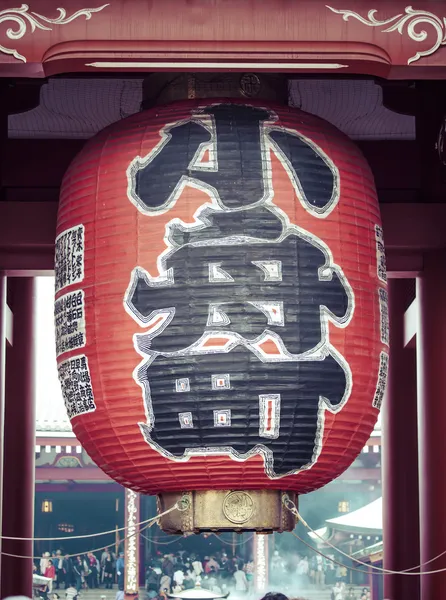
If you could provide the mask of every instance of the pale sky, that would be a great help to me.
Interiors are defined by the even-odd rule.
[[[37,282],[37,313],[38,317],[36,328],[36,378],[35,382],[36,396],[36,415],[37,429],[44,424],[55,427],[56,423],[64,426],[65,430],[69,424],[69,420],[66,413],[57,375],[57,368],[55,346],[55,336],[53,315],[54,307],[54,277],[38,277]]]

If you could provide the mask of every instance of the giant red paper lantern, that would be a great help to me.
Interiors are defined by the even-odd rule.
[[[63,182],[58,219],[56,250],[56,317],[59,378],[74,431],[91,458],[115,480],[140,492],[151,493],[216,489],[275,489],[305,493],[325,484],[346,470],[365,444],[376,420],[386,379],[388,337],[385,262],[380,218],[372,174],[358,149],[345,135],[323,120],[293,108],[241,100],[190,100],[153,108],[112,125],[90,140],[69,168]]]

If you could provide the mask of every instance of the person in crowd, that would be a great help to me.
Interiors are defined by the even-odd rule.
[[[73,573],[75,586],[78,593],[81,590],[83,582],[83,562],[80,556],[77,556],[74,561],[73,566]]]
[[[235,564],[235,571],[233,575],[235,582],[235,588],[236,592],[241,592],[246,593],[248,590],[248,583],[245,572],[239,568],[240,564]]]
[[[192,589],[195,587],[195,579],[193,570],[187,570],[184,577],[183,586],[185,590]]]
[[[42,553],[42,557],[40,560],[40,573],[43,577],[45,572],[45,571],[48,566],[48,561],[50,558],[50,553],[48,552],[44,552]]]
[[[168,589],[161,589],[159,593],[159,599],[162,600],[168,600]]]
[[[197,577],[191,563],[188,558],[188,562],[185,563],[185,570],[184,568],[185,579],[191,580],[194,585],[196,581]]]
[[[332,589],[331,598],[331,600],[344,600],[345,596],[343,587],[341,581],[337,580],[339,581],[336,581],[335,585]]]
[[[99,584],[103,583],[106,589],[112,589],[112,587],[109,588],[107,584],[111,583],[106,580],[110,579],[110,575],[106,578],[106,570],[109,575],[110,573],[110,561],[111,563],[111,582],[113,586],[113,584],[116,567],[116,557],[115,553],[108,548],[106,548],[101,555],[100,563],[98,567]]]
[[[94,589],[98,587],[98,563],[97,559],[93,553],[89,552],[87,555],[88,575],[88,586],[90,589]]]
[[[64,586],[66,591],[72,585],[74,580],[73,573],[73,563],[69,555],[67,553],[63,559],[62,567],[63,573]]]
[[[210,570],[207,576],[207,587],[211,592],[218,593],[216,594],[222,593],[222,591],[218,584],[217,573],[217,571],[214,566],[211,566]]]
[[[261,600],[289,600],[287,596],[285,594],[278,592],[268,592],[263,596]]]
[[[204,567],[205,573],[209,574],[213,571],[215,573],[217,573],[220,567],[220,566],[215,559],[215,556],[211,556]]]
[[[53,563],[52,559],[48,559],[48,564],[45,570],[44,577],[46,577],[50,579],[52,581],[48,582],[47,589],[48,587],[47,592],[51,593],[52,591],[53,584],[56,578],[56,569]]]
[[[347,600],[356,600],[356,596],[353,587],[350,587],[347,594],[346,599]]]
[[[124,572],[125,568],[124,557],[124,553],[120,551],[119,557],[116,563],[116,570],[118,581],[118,586],[119,590],[123,590],[124,588]]]
[[[101,564],[105,561],[105,559],[110,552],[109,548],[107,546],[102,552],[100,560]]]
[[[174,587],[179,587],[181,591],[184,580],[184,574],[183,570],[179,564],[178,563],[177,568],[174,572],[173,577]]]
[[[146,568],[145,575],[145,580],[146,588],[149,598],[152,599],[156,597],[158,593],[159,588],[159,584],[160,578],[151,565]]]
[[[172,560],[170,555],[165,555],[161,566],[163,574],[167,575],[168,576],[172,579],[173,578],[174,570],[174,564]]]
[[[112,555],[110,551],[107,551],[107,553],[101,557],[102,565],[102,579],[104,583],[106,589],[113,589],[113,583],[114,563]]]
[[[68,600],[77,600],[78,596],[78,591],[71,583],[65,590],[65,599]]]
[[[235,566],[233,562],[229,560],[227,554],[223,552],[218,571],[219,572],[219,576],[223,583],[227,583],[232,577],[235,571]]]
[[[159,588],[160,593],[164,592],[169,593],[170,591],[172,580],[170,576],[163,573],[160,579],[160,590]]]
[[[243,569],[245,572],[248,585],[248,589],[250,592],[252,585],[252,584],[254,577],[254,563],[252,557],[249,557],[245,564],[244,565]]]
[[[327,557],[332,560],[327,561],[327,566],[325,572],[325,581],[326,585],[333,587],[335,583],[336,577],[336,567],[334,562],[333,562],[335,558],[333,554],[331,554]]]
[[[324,566],[322,558],[322,556],[318,555],[316,557],[315,572],[315,576],[314,580],[315,586],[319,588],[323,588],[325,582],[324,571]]]
[[[82,555],[82,585],[83,589],[87,590],[89,589],[88,582],[89,584],[90,567],[88,559],[86,555]]]
[[[196,577],[200,577],[203,572],[203,567],[202,563],[196,555],[192,555],[191,560],[192,558],[192,567]]]
[[[55,589],[60,589],[65,580],[63,568],[63,558],[61,550],[56,550],[56,557],[54,561],[55,571],[56,569]]]
[[[100,568],[99,583],[105,583],[104,579],[105,579],[104,573],[105,561],[108,556],[110,552],[108,547],[105,547],[101,554],[100,561]],[[107,587],[106,585],[106,589],[108,589]]]

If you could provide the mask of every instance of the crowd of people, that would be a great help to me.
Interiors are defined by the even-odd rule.
[[[216,593],[222,593],[232,590],[242,594],[248,593],[251,589],[253,579],[254,565],[252,559],[244,560],[237,556],[229,557],[226,552],[219,552],[214,555],[201,557],[193,553],[189,554],[183,550],[179,552],[162,556],[157,555],[150,560],[146,568],[146,588],[150,600],[157,598],[164,600],[168,594],[174,594],[184,590],[194,588],[198,580],[201,587]]]
[[[201,587],[217,594],[230,592],[235,596],[252,596],[255,566],[252,557],[244,558],[236,554],[232,555],[224,551],[205,556],[181,550],[175,553],[163,555],[159,553],[149,558],[145,568],[145,584],[148,600],[167,600],[168,596],[193,588],[199,583]],[[65,600],[76,600],[82,590],[93,589],[101,587],[112,590],[116,583],[119,596],[124,588],[124,556],[121,552],[118,556],[107,548],[98,556],[91,552],[74,557],[66,556],[59,550],[53,553],[45,552],[39,562],[34,568],[35,572],[49,579],[49,583],[42,589],[42,598],[48,600],[48,594],[52,593],[51,600],[60,600],[56,590],[65,589]],[[347,572],[346,568],[318,555],[310,557],[291,552],[284,553],[285,559],[279,550],[275,550],[270,558],[269,579],[269,587],[283,590],[290,596],[313,587],[326,591],[328,600],[371,600],[370,591],[365,587],[360,595],[347,582]]]
[[[348,581],[348,572],[347,567],[341,564],[336,560],[334,555],[329,555],[325,558],[319,554],[315,554],[310,557],[299,553],[289,552],[281,554],[278,550],[275,550],[270,561],[270,585],[291,592],[314,588],[327,591],[327,598],[334,600],[370,600],[371,594],[368,588],[364,587],[361,594],[357,594],[354,587]]]
[[[146,568],[146,589],[150,600],[166,600],[168,594],[174,595],[184,590],[194,588],[198,579],[201,587],[216,593],[225,593],[229,591],[236,597],[251,595],[253,591],[254,571],[255,567],[251,556],[246,561],[236,554],[232,556],[223,551],[202,558],[197,554],[180,551],[180,552],[152,558]],[[283,590],[290,594],[314,587],[326,590],[327,600],[371,600],[370,590],[363,588],[362,594],[357,594],[352,586],[347,586],[347,569],[317,555],[310,558],[301,555],[288,552],[284,560],[280,553],[277,549],[270,558],[269,585],[274,588]]]
[[[112,589],[116,580],[119,589],[123,589],[124,583],[124,554],[120,553],[118,557],[106,547],[98,558],[93,552],[73,557],[58,550],[52,553],[44,552],[39,562],[34,565],[34,572],[50,580],[42,592],[46,595],[54,590],[73,588],[78,594],[81,589],[94,589],[102,586],[107,589]]]

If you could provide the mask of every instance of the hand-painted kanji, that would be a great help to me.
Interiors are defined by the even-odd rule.
[[[349,394],[348,367],[340,356],[336,361],[328,343],[328,318],[338,326],[347,326],[353,311],[353,293],[339,266],[334,264],[328,247],[317,237],[293,225],[287,215],[275,205],[266,147],[278,154],[305,208],[317,217],[323,215],[338,198],[337,170],[316,146],[295,131],[272,128],[275,118],[269,110],[230,104],[203,108],[202,119],[170,124],[161,133],[163,140],[148,157],[135,159],[129,169],[129,198],[148,217],[170,210],[187,184],[207,192],[213,201],[196,212],[194,225],[172,220],[166,227],[167,250],[159,257],[159,275],[153,276],[141,267],[134,268],[125,299],[126,309],[140,326],[148,330],[135,335],[135,347],[145,360],[134,375],[143,392],[148,422],[139,424],[149,445],[175,461],[197,453],[205,454],[222,453],[238,458],[262,453],[269,477],[281,476],[310,466],[320,450],[321,415],[325,407],[336,413]],[[270,356],[262,351],[262,341],[274,339],[278,355]],[[212,338],[222,336],[230,341],[224,350],[212,349]],[[209,370],[226,373],[227,385],[219,387]],[[168,413],[178,415],[174,432]]]
[[[158,312],[170,313],[171,317],[168,327],[146,335],[153,351],[172,352],[187,348],[198,341],[207,330],[230,331],[250,340],[260,337],[267,330],[278,334],[289,353],[297,355],[315,349],[322,341],[321,306],[325,307],[340,322],[346,319],[349,299],[338,270],[327,262],[327,257],[315,243],[298,235],[296,231],[291,231],[279,242],[249,243],[243,238],[229,240],[226,244],[217,235],[218,245],[186,244],[172,251],[165,261],[165,275],[152,279],[142,270],[136,270],[128,301],[129,307],[142,322],[149,322]],[[270,281],[260,265],[264,261],[275,261],[281,265],[281,281]],[[218,265],[220,277],[210,278],[211,265]],[[231,212],[227,216],[232,218],[237,232],[238,212]],[[215,309],[220,316],[218,321],[212,318]],[[268,303],[276,306],[268,310]]]
[[[302,201],[321,214],[338,199],[337,170],[312,143],[296,133],[272,128],[275,117],[269,110],[250,106],[227,104],[217,104],[203,109],[203,114],[209,118],[209,126],[205,121],[193,120],[173,124],[165,128],[162,142],[148,158],[136,160],[131,167],[130,197],[140,209],[149,214],[169,209],[177,199],[185,185],[194,185],[208,190],[215,195],[220,206],[229,209],[251,207],[268,199],[271,194],[265,174],[265,145],[272,142],[282,154],[295,184],[302,193]],[[202,162],[203,154],[207,151],[214,157],[212,161]]]
[[[321,361],[271,362],[261,362],[250,350],[239,346],[227,354],[218,355],[212,354],[189,356],[156,356],[152,363],[141,366],[138,376],[145,386],[145,397],[150,420],[155,426],[143,424],[141,428],[149,444],[169,457],[180,459],[194,453],[203,454],[222,453],[223,449],[235,458],[245,459],[257,452],[264,455],[267,472],[271,477],[284,475],[310,465],[316,458],[321,442],[320,414],[323,406],[335,412],[342,407],[346,390],[346,375],[340,364],[330,356]],[[280,391],[280,433],[274,438],[262,434],[260,420],[261,397],[266,394],[276,394]],[[224,364],[230,372],[231,390],[212,389],[212,372],[216,365]],[[193,426],[186,427],[178,421],[174,430],[168,415],[191,413]],[[190,389],[187,393],[175,394],[175,378],[189,377]],[[214,413],[217,409],[230,415],[230,429],[225,427],[227,421],[222,422],[223,428],[214,425]],[[249,375],[250,371],[256,373],[255,381]]]

